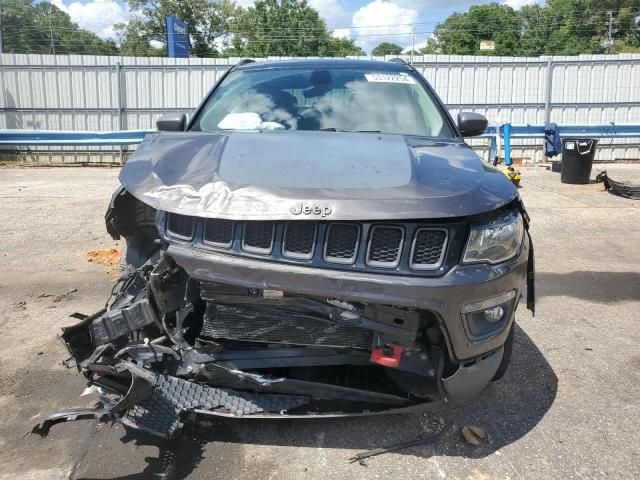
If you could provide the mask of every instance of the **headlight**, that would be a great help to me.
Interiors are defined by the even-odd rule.
[[[514,257],[517,253],[519,249],[523,238],[524,230],[522,217],[520,213],[515,213],[509,217],[491,224],[474,227],[472,227],[463,258],[463,263],[467,264],[472,263],[489,263],[494,264],[506,261]]]

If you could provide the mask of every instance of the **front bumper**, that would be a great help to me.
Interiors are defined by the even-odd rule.
[[[464,305],[481,301],[515,289],[518,297],[524,288],[529,252],[529,239],[526,235],[521,250],[514,259],[499,265],[457,265],[442,277],[432,278],[349,272],[284,264],[228,255],[177,244],[169,245],[167,252],[187,273],[191,278],[202,281],[229,284],[250,288],[282,290],[297,294],[408,307],[428,310],[437,316],[443,328],[452,359],[458,361],[477,357],[497,349],[504,344],[513,318],[491,336],[476,340],[465,324],[461,312]]]

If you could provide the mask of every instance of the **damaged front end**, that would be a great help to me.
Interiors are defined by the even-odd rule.
[[[86,418],[117,422],[162,436],[176,435],[190,413],[240,417],[335,417],[437,410],[475,396],[496,376],[505,355],[505,343],[521,291],[511,287],[524,279],[532,254],[528,239],[517,258],[479,292],[484,296],[499,298],[505,310],[503,322],[492,333],[471,331],[465,335],[464,309],[450,313],[470,296],[463,283],[476,280],[460,273],[443,283],[442,278],[369,274],[355,268],[322,270],[291,264],[268,262],[255,258],[262,243],[290,242],[287,248],[310,261],[313,254],[303,245],[293,246],[294,237],[301,243],[310,235],[302,229],[294,236],[284,222],[246,222],[240,227],[221,219],[212,231],[212,222],[156,211],[121,189],[115,193],[106,216],[107,229],[114,238],[125,237],[127,244],[126,267],[104,309],[90,316],[79,316],[79,324],[64,328],[61,337],[79,371],[104,394],[97,409],[78,409],[57,413],[43,420],[32,430],[44,436],[56,422]],[[451,222],[431,230],[430,243],[442,239],[441,253],[434,254],[442,269],[452,269],[463,243],[465,225]],[[337,258],[346,258],[348,248],[329,244],[341,227],[346,238],[353,223],[313,224],[312,241],[324,238],[323,256],[329,248]],[[215,249],[197,249],[197,238],[214,246],[237,247],[252,254],[244,258],[218,254]],[[255,224],[269,224],[271,238],[266,241],[263,230],[251,232]],[[403,226],[418,237],[423,225]],[[476,265],[468,271],[478,276],[480,270]],[[363,224],[357,228],[373,231],[374,227]],[[507,290],[509,294],[496,297],[494,292]],[[437,248],[429,243],[424,255]]]
[[[275,417],[368,415],[440,408],[445,400],[440,382],[447,363],[437,319],[415,309],[344,301],[334,298],[299,295],[280,290],[252,288],[193,279],[171,257],[153,225],[156,213],[121,189],[115,194],[106,217],[109,232],[116,238],[123,234],[128,242],[127,263],[106,307],[90,316],[75,314],[80,323],[63,329],[61,337],[79,371],[104,393],[98,408],[69,410],[49,416],[32,430],[44,436],[55,423],[86,418],[115,421],[162,436],[176,435],[186,414],[193,413],[227,416]]]

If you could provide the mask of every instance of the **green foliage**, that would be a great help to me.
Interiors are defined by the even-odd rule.
[[[191,56],[345,56],[366,55],[352,39],[334,38],[317,11],[304,0],[257,0],[253,6],[246,9],[240,7],[232,0],[126,0],[134,16],[128,23],[115,25],[116,41],[105,40],[73,23],[68,15],[49,2],[37,0],[3,0],[4,51],[14,53],[57,53],[158,56],[166,56],[166,48],[153,48],[150,41],[166,43],[165,16],[175,15],[189,24]],[[526,56],[635,52],[640,51],[640,0],[547,0],[544,6],[536,3],[515,10],[502,3],[474,5],[465,13],[454,13],[436,27],[434,35],[418,53],[425,54],[441,53],[446,54]],[[373,50],[373,55],[399,55],[403,50],[401,46],[384,41]],[[480,40],[495,41],[495,51],[480,51]],[[608,36],[609,11],[613,12],[610,46],[603,42]]]
[[[116,24],[114,27],[121,55],[130,56],[166,56],[167,52],[165,47],[161,48],[155,48],[150,45],[150,40],[154,40],[149,37],[144,24],[139,19],[135,19],[126,24]]]
[[[383,42],[377,46],[372,50],[372,55],[376,56],[393,55],[398,55],[402,54],[403,49],[401,46],[391,43],[387,42]]]
[[[444,22],[436,27],[435,35],[437,39],[438,46],[442,53],[462,55],[478,55],[482,54],[499,55],[511,55],[518,45],[519,37],[518,33],[520,22],[518,13],[509,6],[494,3],[486,5],[472,6],[467,13],[460,14],[456,13],[447,18]],[[480,40],[493,40],[496,46],[494,51],[480,51]]]
[[[252,56],[259,57],[273,55],[302,56],[333,56],[366,55],[351,39],[333,38],[316,10],[309,6],[305,0],[257,0],[253,6],[245,10],[230,0],[157,0],[153,2],[146,0],[127,0],[131,9],[141,13],[126,25],[117,26],[118,40],[122,53],[126,55],[165,55],[167,50],[151,48],[149,44],[151,40],[165,43],[165,16],[174,15],[188,23],[191,40],[190,53],[195,56]]]
[[[105,41],[94,34],[80,28],[77,24],[73,23],[68,15],[55,6],[47,2],[35,3],[16,0],[3,0],[3,48],[5,53],[23,53],[94,54],[113,55],[117,53],[117,47],[113,41]]]
[[[435,54],[440,53],[440,48],[437,41],[433,38],[429,38],[427,41],[426,45],[418,52],[421,54]]]
[[[341,38],[330,38],[327,44],[323,46],[319,54],[321,56],[337,57],[354,56],[366,56],[366,53],[363,49],[356,45],[353,39]]]
[[[613,12],[612,37],[614,41],[611,52],[632,51],[640,47],[640,24],[637,19],[640,12],[640,0],[548,0],[545,5],[533,4],[524,6],[517,11],[505,5],[494,3],[486,5],[473,6],[465,13],[452,15],[436,27],[434,34],[435,39],[431,39],[421,53],[484,55],[535,56],[544,55],[567,55],[607,53],[608,48],[602,43],[607,37],[609,10]],[[480,40],[493,40],[497,47],[492,51],[480,51]]]
[[[126,25],[120,26],[119,37],[124,53],[134,55],[156,54],[165,51],[149,47],[150,40],[166,43],[166,34],[165,17],[173,15],[183,20],[189,25],[190,45],[190,54],[197,56],[220,56],[227,40],[229,33],[243,11],[232,0],[220,0],[213,2],[206,0],[126,0],[132,11],[140,12],[137,17]]]
[[[354,44],[352,40],[332,38],[324,21],[320,17],[317,11],[310,6],[306,0],[257,0],[254,5],[243,12],[232,29],[233,35],[232,47],[225,52],[226,55],[261,57],[268,56],[340,56],[361,54],[362,50]]]

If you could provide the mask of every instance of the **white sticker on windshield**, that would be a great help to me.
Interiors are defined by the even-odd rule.
[[[365,77],[368,82],[387,83],[412,84],[416,83],[413,77],[405,73],[390,74],[388,73],[366,73]]]

